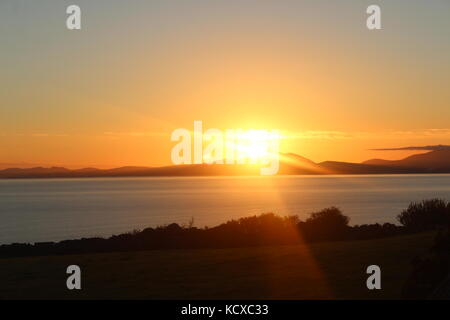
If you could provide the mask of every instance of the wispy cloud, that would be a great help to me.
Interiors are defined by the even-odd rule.
[[[170,135],[166,132],[104,132],[103,135],[108,136],[125,136],[138,137],[157,136],[161,136],[161,137]]]
[[[410,139],[419,138],[431,138],[450,139],[450,129],[446,128],[441,128],[437,129],[433,129],[394,131],[349,131],[327,130],[315,130],[293,131],[282,131],[282,137],[285,139],[364,139],[384,138],[389,139],[406,138]],[[165,137],[170,136],[170,132],[146,131],[107,131],[89,134],[85,133],[81,134],[53,133],[38,132],[34,133],[0,133],[0,137],[50,137],[87,136],[122,137]],[[430,150],[428,149],[401,149],[404,150]],[[418,147],[419,148],[426,148],[430,146]],[[408,148],[417,148],[415,147],[405,147]]]
[[[58,133],[46,133],[40,132],[42,133],[22,133],[4,134],[0,134],[0,136],[5,137],[64,137],[69,136],[68,134]]]
[[[60,134],[44,133],[34,133],[29,135],[32,137],[65,137],[69,135],[65,134]]]
[[[283,135],[284,138],[293,139],[345,139],[354,138],[356,135],[356,133],[339,131],[329,131],[311,130],[307,130],[309,131],[293,132],[288,132],[284,134]]]
[[[391,148],[384,148],[370,149],[368,150],[379,151],[392,151],[411,150],[423,150],[427,151],[444,150],[450,150],[450,145],[431,145],[429,146],[411,146],[407,147]]]
[[[350,139],[361,138],[365,139],[382,138],[390,139],[403,138],[435,138],[450,139],[450,129],[442,128],[444,129],[426,129],[420,130],[398,131],[351,131],[316,130],[309,130],[293,132],[285,132],[282,137],[289,139]]]

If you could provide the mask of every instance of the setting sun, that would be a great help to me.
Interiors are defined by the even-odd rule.
[[[243,133],[237,134],[237,141],[236,148],[239,156],[238,160],[249,159],[251,163],[255,163],[268,162],[273,153],[278,151],[277,150],[273,150],[273,146],[279,143],[279,137],[278,133],[270,132],[266,130],[250,130]]]

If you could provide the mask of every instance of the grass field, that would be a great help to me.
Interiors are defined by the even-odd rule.
[[[319,243],[308,246],[302,245],[224,249],[148,251],[136,252],[0,259],[0,299],[45,299],[50,298],[71,299],[276,299],[399,299],[401,288],[411,269],[411,261],[414,256],[426,252],[432,244],[433,235],[428,233],[364,241]],[[366,267],[372,264],[380,265],[382,273],[382,290],[369,291],[366,287]],[[82,290],[66,290],[66,267],[72,264],[80,265],[82,272]]]

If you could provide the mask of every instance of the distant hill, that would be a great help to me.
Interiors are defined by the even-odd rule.
[[[386,166],[408,168],[418,168],[425,169],[433,171],[446,170],[450,169],[450,150],[446,149],[428,152],[423,154],[419,154],[413,155],[401,160],[391,160],[373,159],[363,162],[363,164],[371,165]]]
[[[414,155],[401,160],[390,160],[374,159],[359,163],[328,161],[317,163],[294,153],[280,153],[280,166],[278,174],[283,175],[313,175],[336,174],[396,174],[419,173],[450,173],[450,150],[437,150],[422,154]],[[259,167],[251,165],[223,165],[217,164],[211,165],[201,164],[199,165],[183,165],[159,167],[142,167],[130,166],[108,169],[87,168],[74,170],[61,167],[55,167],[45,168],[41,167],[29,168],[12,168],[0,170],[0,178],[66,178],[97,177],[136,177],[159,176],[229,176],[260,175]]]
[[[320,162],[320,166],[329,172],[329,174],[397,174],[420,173],[425,173],[425,170],[412,170],[405,168],[394,167],[386,166],[372,165],[360,163],[354,163],[331,161]]]
[[[290,153],[286,154],[281,154],[280,174],[388,174],[427,173],[450,173],[450,150],[440,150],[432,151],[427,153],[414,155],[401,160],[392,161],[388,160],[376,159],[365,161],[361,163],[356,163],[332,161],[328,161],[317,163],[295,154]]]
[[[280,153],[280,167],[279,174],[325,174],[330,173],[320,165],[306,158],[296,154],[292,153]]]

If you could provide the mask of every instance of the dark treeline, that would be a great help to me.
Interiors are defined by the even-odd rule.
[[[308,243],[322,241],[361,240],[379,238],[430,230],[450,225],[450,203],[439,199],[433,199],[411,204],[396,217],[401,225],[395,225],[390,223],[378,224],[370,224],[350,226],[348,217],[335,207],[326,208],[318,212],[311,213],[308,219],[302,221],[296,216],[281,217],[271,213],[232,220],[212,228],[195,228],[192,223],[186,226],[181,226],[175,223],[160,227],[146,229],[112,236],[108,238],[90,238],[30,244],[18,243],[0,246],[0,257],[32,256],[131,251],[156,249],[221,248]]]

